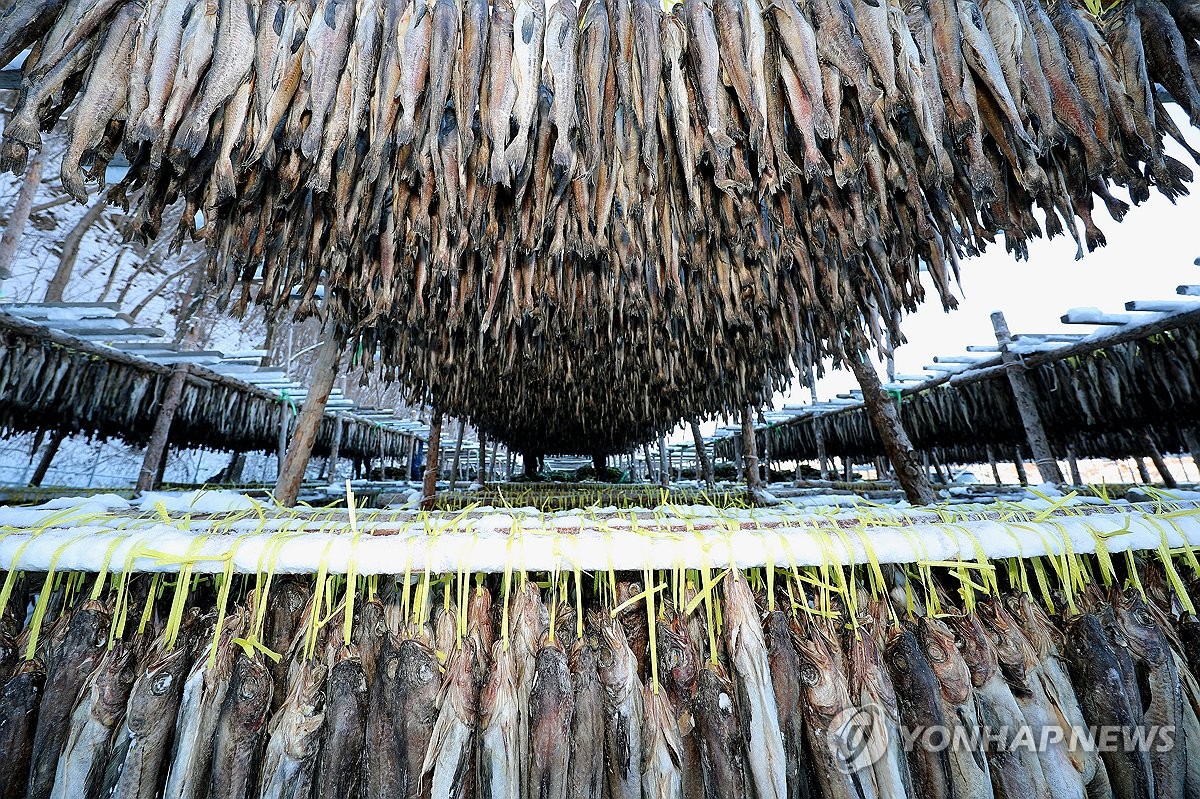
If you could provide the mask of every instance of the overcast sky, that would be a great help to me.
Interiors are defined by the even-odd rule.
[[[1058,318],[1071,308],[1092,306],[1106,312],[1123,312],[1126,300],[1175,299],[1178,284],[1200,284],[1200,267],[1193,263],[1200,253],[1200,183],[1190,185],[1193,193],[1173,203],[1152,190],[1151,200],[1130,210],[1122,224],[1113,221],[1098,198],[1094,215],[1109,244],[1076,262],[1076,244],[1069,236],[1031,241],[1029,261],[1015,261],[1005,250],[1001,239],[982,256],[961,261],[960,305],[956,310],[944,313],[927,276],[927,296],[932,299],[916,313],[905,318],[902,327],[909,342],[895,350],[896,374],[920,374],[936,355],[962,355],[967,345],[996,343],[989,316],[994,310],[1003,310],[1013,333],[1090,332],[1094,327],[1061,324]],[[852,375],[845,371],[829,371],[817,386],[821,400],[858,386]],[[809,389],[797,382],[789,392],[776,396],[775,406],[808,404]],[[1182,149],[1172,143],[1168,151],[1199,173],[1200,169]],[[1172,104],[1179,127],[1190,132],[1194,147],[1200,139]],[[680,430],[671,439],[687,440]],[[1123,193],[1114,189],[1116,196],[1127,199]]]

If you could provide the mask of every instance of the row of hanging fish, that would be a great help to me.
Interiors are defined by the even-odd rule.
[[[178,201],[186,207],[179,234],[204,237],[212,248],[214,291],[278,305],[295,295],[301,314],[314,312],[324,283],[329,309],[410,387],[504,439],[548,419],[563,445],[582,439],[580,418],[611,431],[617,419],[594,399],[628,370],[649,376],[628,388],[635,424],[656,429],[689,413],[733,412],[817,358],[901,342],[899,318],[925,298],[918,272],[927,267],[946,305],[959,261],[1002,235],[1006,247],[1022,256],[1031,237],[1067,233],[1091,249],[1105,241],[1092,216],[1096,196],[1118,220],[1129,205],[1109,192],[1114,183],[1140,203],[1153,187],[1173,198],[1184,192],[1192,170],[1166,152],[1166,139],[1191,150],[1162,100],[1169,95],[1195,122],[1200,116],[1195,74],[1200,15],[1195,0],[1123,0],[1098,17],[1070,0],[939,0],[907,5],[889,0],[691,0],[664,11],[655,0],[495,0],[35,0],[10,3],[0,20],[0,63],[32,44],[22,69],[22,91],[3,132],[2,165],[19,170],[46,130],[65,117],[64,188],[83,200],[118,149],[133,165],[108,198],[132,206],[142,235],[159,236],[165,208]],[[477,386],[461,364],[506,372],[497,392]],[[513,412],[512,386],[549,404]],[[561,351],[598,354],[595,369],[555,355]]]
[[[1134,341],[1117,344],[1074,357],[1027,363],[1029,383],[1053,451],[1061,458],[1071,451],[1075,456],[1119,459],[1150,454],[1147,436],[1161,452],[1188,452],[1196,423],[1195,409],[1200,407],[1200,328],[1186,324]],[[968,382],[969,371],[961,379],[905,393],[899,409],[905,429],[918,451],[935,450],[954,454],[953,461],[965,463],[989,461],[988,451],[1010,458],[1014,446],[1024,449],[1027,440],[1006,376],[1001,372]],[[884,451],[866,411],[860,407],[806,418],[760,431],[760,448],[764,437],[770,437],[770,451],[779,459],[810,459],[818,457],[817,427],[829,454],[874,457]],[[732,457],[732,446],[723,444],[725,454]]]
[[[685,797],[825,797],[829,799],[1185,797],[1200,794],[1200,769],[1192,752],[1200,743],[1200,688],[1193,671],[1200,663],[1200,623],[1193,614],[1192,583],[1173,592],[1158,565],[1137,565],[1137,589],[1086,588],[1056,617],[1022,591],[975,597],[968,612],[949,602],[950,572],[938,572],[924,587],[937,611],[922,612],[918,584],[869,599],[864,585],[853,604],[780,572],[773,586],[734,571],[701,593],[689,583],[675,602],[630,580],[594,594],[553,576],[545,593],[530,581],[514,581],[511,596],[493,603],[489,582],[462,576],[443,598],[418,581],[412,597],[391,577],[349,609],[322,578],[277,578],[265,605],[254,601],[268,584],[234,578],[219,590],[171,591],[143,574],[94,599],[77,598],[83,579],[29,596],[42,621],[23,626],[8,608],[0,632],[0,798],[115,797],[480,797],[484,799],[681,799]],[[1115,747],[1087,744],[1089,731],[1108,728],[1142,734],[1144,745]],[[938,747],[930,731],[974,744]],[[1043,746],[1020,745],[1001,735],[1030,736]]]

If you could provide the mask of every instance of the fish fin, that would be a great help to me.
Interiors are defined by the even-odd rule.
[[[87,203],[89,196],[80,167],[76,164],[69,165],[64,162],[60,175],[61,182],[65,191],[80,203]]]
[[[31,148],[37,148],[41,146],[41,138],[39,126],[35,118],[23,113],[17,113],[8,120],[3,132],[4,138],[12,140]]]

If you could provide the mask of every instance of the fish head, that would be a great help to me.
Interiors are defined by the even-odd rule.
[[[598,666],[603,681],[610,684],[625,684],[636,672],[633,653],[629,645],[625,630],[619,619],[609,618],[601,620],[598,627],[601,637],[601,643],[597,650]]]
[[[137,649],[123,642],[117,641],[105,655],[95,677],[98,694],[98,707],[101,717],[109,726],[113,726],[124,711],[131,689],[137,678]]]
[[[975,687],[982,687],[995,673],[999,667],[994,647],[976,614],[970,613],[965,615],[949,618],[948,623],[957,638],[960,652],[969,670],[972,682]]]
[[[415,638],[407,638],[401,642],[398,651],[398,680],[409,689],[426,686],[438,680],[440,675],[440,667],[434,651],[424,642]]]
[[[689,693],[694,687],[698,672],[701,666],[699,653],[692,642],[688,632],[686,619],[680,612],[670,615],[668,624],[656,627],[659,633],[659,654],[660,666],[665,673],[668,683],[676,690]]]
[[[1116,620],[1131,652],[1137,659],[1156,666],[1165,662],[1170,653],[1168,644],[1151,610],[1141,596],[1133,591],[1118,593],[1114,596],[1113,609]]]
[[[383,602],[376,598],[363,603],[355,620],[352,639],[357,645],[370,645],[365,643],[367,639],[371,639],[377,647],[389,632]]]
[[[1011,614],[1017,621],[1040,659],[1044,659],[1060,648],[1062,641],[1062,633],[1042,607],[1036,603],[1028,593],[1020,592],[1006,598],[1006,605]]]
[[[490,591],[481,583],[472,593],[469,600],[467,613],[468,627],[472,630],[480,629],[485,626],[490,627],[492,623],[492,599]]]
[[[800,680],[810,705],[823,715],[832,716],[850,705],[849,690],[838,664],[834,649],[837,645],[831,634],[825,631],[822,625],[814,624],[808,636],[795,641],[800,662]]]
[[[985,625],[984,629],[991,638],[998,664],[1009,681],[1019,684],[1024,683],[1028,672],[1033,669],[1038,661],[1036,650],[1022,632],[1017,622],[1001,602],[989,601],[982,603],[979,607],[980,616]]]
[[[852,684],[852,691],[868,692],[875,702],[885,708],[893,708],[895,704],[894,688],[883,665],[875,638],[867,630],[860,628],[847,633],[847,646]]]
[[[923,616],[918,625],[918,638],[925,655],[937,678],[944,698],[953,705],[962,705],[970,699],[972,685],[971,674],[956,644],[953,634],[943,621]]]
[[[273,688],[273,679],[261,656],[256,654],[252,656],[239,651],[235,665],[230,697],[235,701],[236,712],[241,719],[253,722],[260,721],[263,708],[269,705]]]
[[[131,730],[142,730],[152,726],[159,717],[168,710],[182,686],[188,662],[186,648],[179,646],[168,649],[158,646],[151,654],[149,666],[133,686],[126,723]]]

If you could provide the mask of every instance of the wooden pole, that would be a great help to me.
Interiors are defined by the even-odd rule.
[[[1143,432],[1143,437],[1148,453],[1156,468],[1162,480],[1164,486],[1168,488],[1178,488],[1178,483],[1174,476],[1170,471],[1162,454],[1158,447],[1153,435],[1148,429]]]
[[[1194,429],[1184,429],[1183,436],[1195,468],[1200,472],[1200,442]]]
[[[457,419],[457,435],[453,459],[449,476],[449,490],[454,490],[458,481],[462,450],[463,441],[466,425],[462,419]]]
[[[853,482],[853,465],[851,459],[847,456],[843,454],[842,459],[843,474],[842,477],[844,483],[849,483]]]
[[[914,505],[928,505],[937,500],[932,487],[903,425],[897,404],[883,386],[875,369],[866,356],[865,349],[859,354],[851,354],[847,361],[862,390],[864,403],[873,425],[883,444],[884,450],[910,503]]]
[[[141,493],[152,490],[164,459],[172,421],[181,399],[187,376],[190,370],[189,364],[181,363],[174,366],[162,397],[152,433],[144,455],[136,486],[136,493]]]
[[[714,475],[712,462],[707,453],[703,435],[699,425],[695,422],[690,423],[696,455],[698,471],[698,478],[703,480],[706,486],[710,488],[714,487]]]
[[[332,483],[337,482],[338,464],[340,453],[340,448],[343,436],[344,419],[340,413],[334,418],[334,434],[328,459],[328,480]]]
[[[820,414],[815,418],[813,427],[815,435],[817,449],[820,477],[823,480],[830,480],[830,475],[829,460],[827,454],[824,435],[824,423]]]
[[[488,482],[494,481],[496,466],[496,462],[498,455],[498,441],[493,441],[491,445],[491,449],[486,476]]]
[[[486,441],[484,435],[480,432],[478,438],[478,462],[476,472],[476,482],[481,486],[485,484],[487,479],[486,470],[487,472],[487,450]]]
[[[1067,459],[1073,485],[1078,486],[1083,486],[1083,479],[1081,475],[1077,459],[1072,448],[1067,448]]]
[[[11,277],[11,267],[18,245],[26,227],[41,179],[43,159],[42,153],[38,151],[31,159],[14,207],[0,239],[0,289],[2,289],[4,281]]]
[[[769,427],[764,430],[763,443],[763,459],[765,467],[763,470],[764,481],[768,486],[771,482],[771,465],[770,429]]]
[[[342,347],[342,343],[336,332],[335,324],[330,313],[322,330],[322,340],[318,348],[305,401],[296,421],[295,430],[286,452],[274,492],[275,500],[287,508],[295,505],[324,415],[327,402],[337,376]],[[383,438],[381,434],[381,450]]]
[[[930,456],[938,482],[943,485],[947,485],[949,481],[947,473],[942,464],[936,450],[930,450]]]
[[[435,502],[439,469],[439,460],[443,420],[442,411],[435,409],[430,425],[429,439],[427,447],[426,467],[424,473],[421,506],[422,510],[433,510]]]
[[[281,417],[277,443],[277,481],[282,478],[288,443],[288,437],[291,419],[291,405],[286,402],[281,402]]]
[[[743,477],[751,493],[756,493],[761,487],[761,478],[758,459],[756,437],[754,429],[754,412],[752,406],[746,404],[741,413]]]
[[[1150,485],[1153,481],[1148,468],[1145,458],[1141,457],[1135,457],[1134,459],[1141,482],[1145,485]]]
[[[1019,483],[1022,486],[1029,486],[1029,480],[1024,461],[1019,446],[1014,449],[1014,465],[1016,469]]]
[[[1054,458],[1049,445],[1032,390],[1027,380],[1026,369],[1021,357],[1009,350],[1012,338],[1003,313],[998,311],[991,314],[991,319],[1014,398],[1041,480],[1056,484],[1062,484],[1064,480],[1057,462]]]
[[[989,445],[986,450],[988,459],[996,486],[997,485],[1001,485],[1002,481],[1000,475],[997,462],[992,448]]]
[[[659,467],[659,482],[664,488],[669,485],[671,478],[671,468],[666,443],[665,435],[660,435],[658,441]]]
[[[52,432],[40,459],[28,483],[29,487],[37,487],[41,486],[50,466],[62,443],[66,436],[66,428],[59,427]]]

